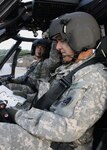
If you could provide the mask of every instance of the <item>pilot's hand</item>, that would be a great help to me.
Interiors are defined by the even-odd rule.
[[[8,82],[13,83],[15,82],[15,78],[9,77],[7,79]]]
[[[7,104],[7,101],[3,100],[0,100],[0,110],[1,110],[5,108],[6,108]]]
[[[15,78],[12,77],[14,76],[8,76],[10,77],[3,78],[2,81],[2,85],[5,85],[10,83],[14,83],[15,82]]]
[[[12,121],[12,123],[15,123],[15,115],[18,110],[13,107],[9,108],[6,108],[6,110],[10,117]]]
[[[4,100],[0,100],[0,122],[4,122],[15,123],[14,116],[17,111],[15,109],[11,108],[6,108],[7,104],[8,103]]]

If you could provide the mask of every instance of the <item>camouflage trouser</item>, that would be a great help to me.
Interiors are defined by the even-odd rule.
[[[35,92],[29,87],[30,86],[19,84],[14,83],[10,83],[5,86],[11,90],[18,90],[23,92],[27,94],[31,94]]]
[[[38,138],[33,136],[27,132],[19,126],[15,124],[4,123],[0,123],[0,150],[52,150],[52,148],[50,148],[50,142],[43,140],[42,140]]]

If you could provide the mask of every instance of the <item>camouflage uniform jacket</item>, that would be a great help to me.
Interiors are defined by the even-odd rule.
[[[37,61],[32,63],[32,64],[28,69],[26,73],[22,76],[18,77],[15,79],[15,83],[23,84],[26,79],[27,76],[27,81],[31,84],[35,85],[37,81],[37,79],[42,79],[40,78],[47,80],[48,80],[49,76],[50,78],[50,73],[54,71],[56,68],[57,67],[60,65],[60,56],[54,46],[54,42],[52,48],[50,52],[50,57],[48,59],[42,60],[38,62]],[[33,68],[35,69],[32,69]],[[32,70],[34,71],[31,71]]]
[[[98,64],[88,66],[82,69],[75,73],[72,80],[72,84],[68,90],[63,94],[59,102],[55,105],[51,106],[50,111],[36,109],[34,108],[28,111],[20,110],[16,113],[15,119],[17,123],[18,124],[23,128],[34,136],[43,139],[50,141],[61,142],[73,142],[77,145],[81,145],[89,142],[91,138],[92,134],[92,133],[91,129],[95,122],[100,118],[104,111],[105,107],[105,102],[107,98],[107,72],[103,70],[103,65],[99,63],[96,63]],[[70,70],[72,70],[84,62],[80,62],[78,63],[73,65],[61,66],[61,67],[57,69],[57,73],[56,80],[54,80],[53,84],[60,78],[65,75],[69,73]]]

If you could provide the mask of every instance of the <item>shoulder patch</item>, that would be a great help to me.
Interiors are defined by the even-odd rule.
[[[65,99],[61,102],[61,106],[63,107],[68,105],[72,99],[72,97],[69,97]]]

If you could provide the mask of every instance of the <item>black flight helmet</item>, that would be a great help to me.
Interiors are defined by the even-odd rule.
[[[51,41],[47,39],[38,39],[34,41],[31,48],[31,54],[32,56],[35,55],[35,50],[36,46],[41,46],[45,47],[45,51],[42,57],[44,57],[42,59],[50,58],[49,57],[51,46]]]

